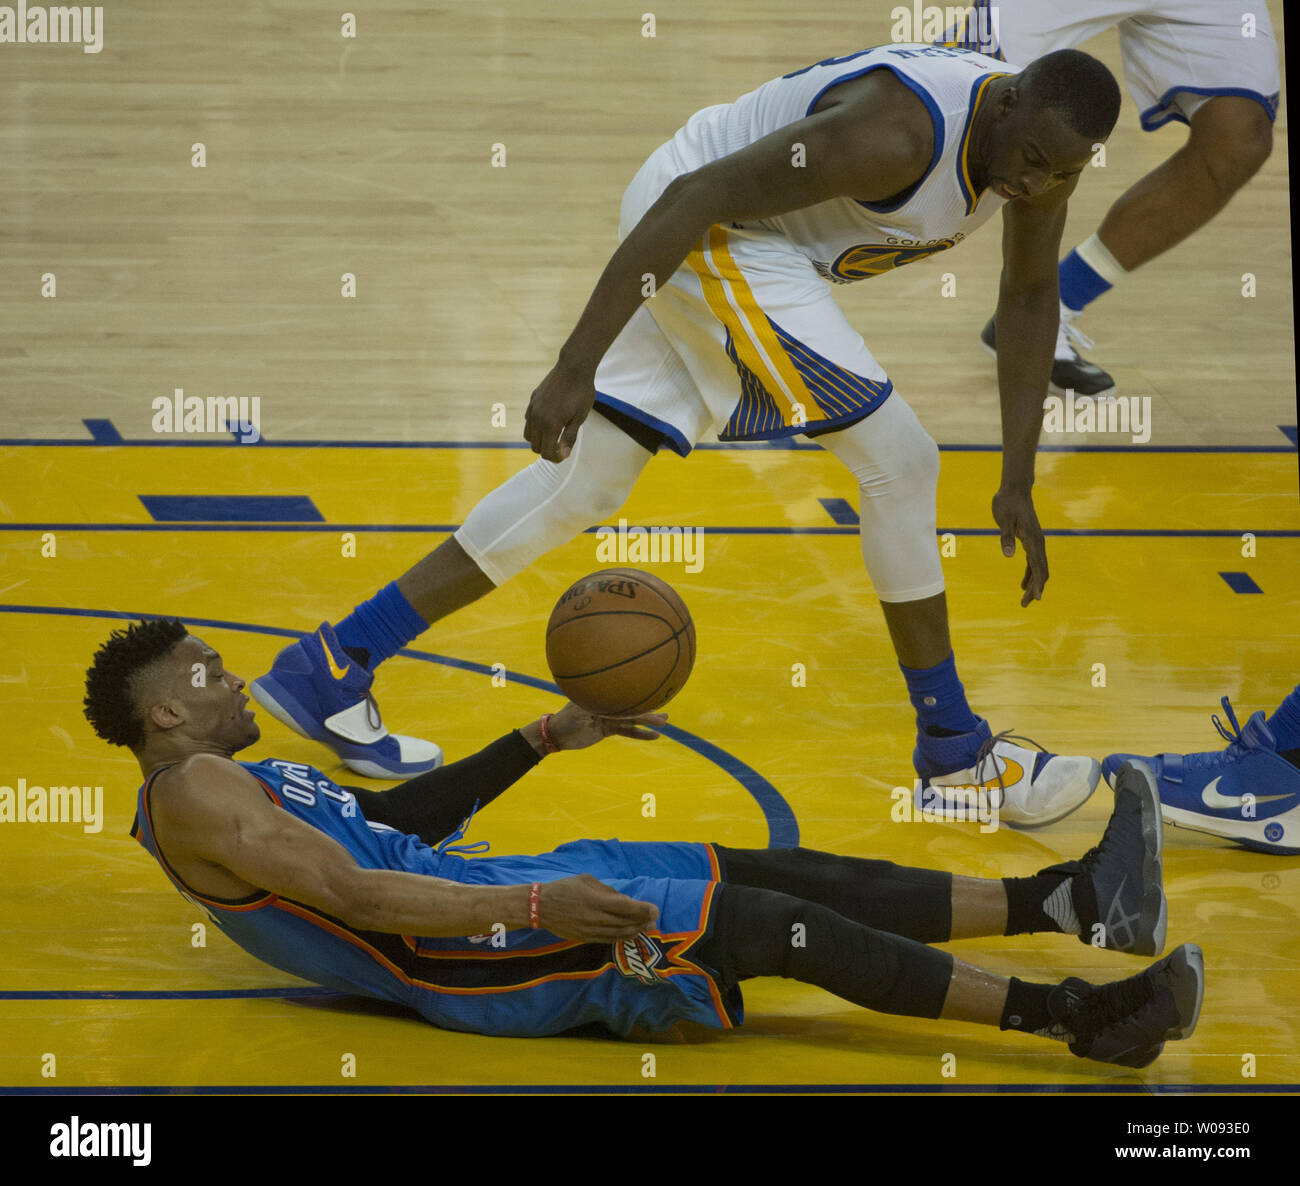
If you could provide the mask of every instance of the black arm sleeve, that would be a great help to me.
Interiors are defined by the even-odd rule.
[[[426,844],[435,845],[455,830],[478,804],[481,810],[535,766],[542,759],[517,729],[473,755],[420,775],[386,791],[376,791],[355,787],[345,787],[356,796],[361,811],[367,820],[388,825],[401,831],[418,835]]]

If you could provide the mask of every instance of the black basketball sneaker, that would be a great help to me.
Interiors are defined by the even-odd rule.
[[[1113,378],[1097,365],[1082,358],[1075,346],[1089,350],[1096,344],[1073,324],[1079,313],[1062,305],[1060,321],[1049,388],[1054,394],[1063,395],[1070,389],[1078,396],[1104,397],[1115,394],[1116,388]],[[995,320],[991,317],[980,336],[981,344],[996,359]]]
[[[1142,955],[1157,955],[1163,950],[1167,923],[1167,903],[1162,884],[1162,829],[1161,808],[1154,777],[1145,763],[1130,760],[1121,766],[1114,783],[1114,809],[1100,842],[1080,860],[1056,865],[1038,872],[1069,874],[1071,879],[1054,891],[1045,908],[1060,919],[1060,909],[1055,900],[1068,895],[1078,926],[1078,938],[1086,944]]]
[[[1198,1021],[1204,990],[1203,955],[1197,945],[1185,944],[1135,977],[1102,985],[1093,985],[1079,978],[1069,978],[1052,990],[1047,1001],[1053,1022],[1037,1034],[1067,1042],[1072,1053],[1077,1056],[1128,1067],[1142,1068],[1157,1059],[1166,1041],[1190,1037]]]

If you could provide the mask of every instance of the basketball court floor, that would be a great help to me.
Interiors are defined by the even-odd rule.
[[[6,163],[0,454],[0,785],[103,787],[102,824],[0,822],[0,1091],[461,1088],[637,1090],[1042,1086],[1093,1091],[1272,1090],[1300,1085],[1300,859],[1245,852],[1208,836],[1166,829],[1169,948],[1190,940],[1205,949],[1207,992],[1198,1032],[1142,1072],[1084,1062],[1055,1044],[979,1028],[870,1014],[806,985],[772,979],[746,985],[747,1024],[730,1034],[685,1027],[647,1042],[494,1039],[440,1031],[398,1010],[323,993],[257,962],[210,928],[128,835],[140,776],[131,758],[96,739],[80,713],[85,666],[111,629],[141,615],[178,615],[250,680],[288,640],[344,613],[448,536],[481,495],[532,459],[521,439],[523,411],[613,247],[620,194],[642,159],[692,113],[809,62],[890,40],[888,6],[827,3],[810,17],[774,0],[656,6],[653,38],[639,12],[591,0],[555,8],[502,0],[435,10],[376,3],[359,12],[355,39],[340,37],[339,14],[306,1],[216,8],[160,1],[108,8],[101,53],[65,46],[5,46],[0,151]],[[1273,708],[1300,678],[1300,550],[1285,87],[1272,159],[1215,223],[1094,305],[1083,324],[1125,395],[1150,396],[1150,440],[1119,433],[1045,433],[1035,493],[1052,571],[1043,602],[1019,608],[1023,557],[1002,558],[988,507],[999,477],[997,383],[976,337],[995,302],[1000,235],[992,224],[962,248],[837,294],[944,452],[938,508],[957,661],[976,712],[1064,754],[1219,748],[1209,715],[1228,694],[1240,715]],[[715,444],[655,459],[620,515],[629,525],[703,527],[702,566],[646,565],[680,591],[696,620],[699,657],[664,738],[554,756],[475,818],[468,840],[489,839],[494,854],[542,851],[581,836],[807,846],[990,877],[1026,875],[1095,844],[1110,810],[1106,786],[1064,822],[1033,832],[891,818],[892,789],[911,785],[912,712],[858,552],[854,482],[819,448]],[[382,670],[375,689],[387,723],[463,756],[560,704],[545,668],[543,630],[554,599],[577,577],[605,565],[587,532],[487,598],[441,622]],[[952,943],[961,958],[1028,979],[1121,979],[1146,961],[1043,935]],[[1128,95],[1103,168],[1089,169],[1072,204],[1065,248],[1088,236],[1116,196],[1175,149],[1184,132],[1141,133]],[[153,431],[154,399],[185,394],[259,397],[261,441]],[[288,757],[359,784],[328,752],[259,713],[263,741],[244,757]],[[1120,70],[1114,33],[1084,47]]]

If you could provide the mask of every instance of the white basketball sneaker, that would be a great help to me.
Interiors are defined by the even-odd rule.
[[[941,739],[921,733],[914,756],[918,778],[915,791],[916,807],[949,820],[986,821],[992,818],[1019,828],[1033,828],[1059,821],[1085,803],[1100,782],[1101,763],[1089,757],[1052,755],[1031,740],[1008,731],[994,735],[983,718],[974,732]],[[943,769],[954,761],[965,761],[975,736],[983,738],[973,762],[958,769]],[[1032,749],[1015,743],[1026,742]]]

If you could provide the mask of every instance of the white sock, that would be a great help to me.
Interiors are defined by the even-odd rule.
[[[1081,259],[1110,285],[1115,285],[1128,272],[1116,260],[1109,250],[1101,241],[1096,232],[1082,243],[1075,249]]]

